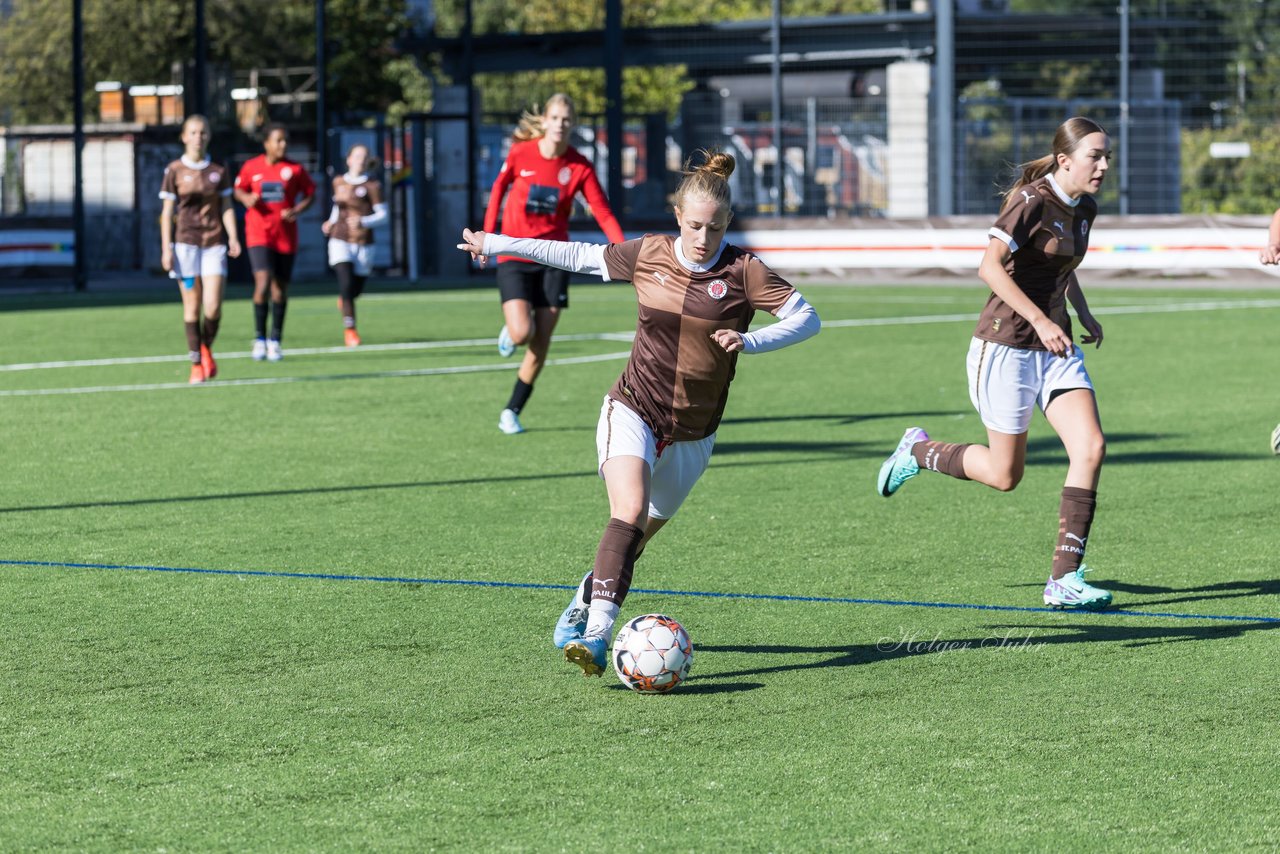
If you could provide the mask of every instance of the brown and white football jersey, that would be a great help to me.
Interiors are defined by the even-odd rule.
[[[1092,196],[1082,194],[1073,206],[1063,197],[1049,175],[1016,190],[990,230],[990,237],[1006,242],[1012,253],[1004,269],[1025,294],[1070,337],[1072,332],[1064,294],[1072,274],[1087,252],[1090,230],[1098,207]],[[982,311],[974,334],[977,338],[1023,349],[1045,350],[1033,326],[993,293]]]
[[[208,160],[198,163],[192,163],[183,157],[170,163],[165,170],[159,198],[174,200],[176,225],[173,242],[209,248],[226,242],[221,216],[222,212],[222,198],[232,195],[232,182],[223,166]]]
[[[344,174],[333,179],[333,204],[338,208],[338,218],[330,232],[330,238],[363,245],[373,244],[374,235],[372,230],[361,225],[361,217],[372,215],[374,206],[382,203],[382,192],[380,182],[370,179],[358,182],[349,182]]]
[[[608,395],[636,411],[661,440],[687,441],[705,438],[716,430],[723,413],[738,354],[729,354],[709,337],[717,328],[747,332],[755,311],[777,312],[795,291],[793,287],[752,254],[726,243],[716,264],[706,272],[689,271],[676,256],[674,236],[652,235],[604,247],[604,258],[610,279],[631,281],[638,297],[638,323],[630,360]]]

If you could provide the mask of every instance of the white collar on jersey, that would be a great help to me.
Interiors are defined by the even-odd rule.
[[[190,169],[198,170],[202,170],[208,166],[212,160],[207,156],[199,161],[190,161],[184,153],[180,158],[182,163]]]
[[[1047,174],[1048,182],[1061,201],[1070,207],[1074,207],[1079,204],[1080,198],[1071,198],[1060,186],[1057,182],[1052,173]]]
[[[708,272],[718,261],[724,250],[726,244],[722,241],[715,255],[705,263],[701,264],[690,261],[684,255],[680,239],[677,237],[674,243],[677,260],[688,270],[701,273]]]
[[[345,173],[342,178],[349,184],[356,185],[364,183],[368,180],[368,174],[363,174],[358,176],[354,176],[350,173]]]

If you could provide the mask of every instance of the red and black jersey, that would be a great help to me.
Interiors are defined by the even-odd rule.
[[[611,243],[621,243],[625,238],[590,162],[577,151],[569,147],[560,157],[546,158],[540,153],[538,139],[514,143],[490,193],[484,223],[485,232],[497,232],[500,206],[502,206],[502,233],[513,237],[567,240],[569,221],[574,197],[581,191],[597,222]],[[499,255],[499,262],[520,259]]]
[[[315,191],[315,185],[305,169],[294,161],[282,159],[273,164],[268,161],[265,155],[259,155],[246,162],[240,171],[235,184],[236,189],[257,195],[260,201],[246,212],[246,247],[266,246],[278,252],[292,254],[297,251],[297,223],[282,220],[281,211],[295,206],[299,196],[311,197]]]

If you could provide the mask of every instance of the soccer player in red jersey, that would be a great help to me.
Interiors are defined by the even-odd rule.
[[[361,340],[356,329],[355,303],[372,269],[373,228],[387,219],[387,207],[383,200],[381,183],[367,175],[371,162],[368,148],[361,143],[350,148],[346,159],[347,173],[333,179],[333,206],[329,217],[322,225],[322,230],[328,239],[328,259],[337,276],[340,290],[339,305],[343,317],[345,345],[349,347],[359,346]]]
[[[1105,445],[1093,385],[1085,369],[1082,350],[1074,345],[1066,302],[1070,301],[1085,332],[1081,343],[1101,345],[1104,331],[1089,309],[1075,272],[1085,253],[1098,206],[1093,197],[1105,178],[1111,156],[1109,136],[1098,123],[1076,116],[1058,127],[1050,154],[1024,165],[994,224],[978,274],[992,290],[969,346],[968,367],[970,397],[987,430],[988,445],[935,442],[920,427],[909,428],[878,474],[878,494],[888,497],[922,469],[981,483],[1001,491],[1012,491],[1022,479],[1026,460],[1028,428],[1037,405],[1064,444],[1070,463],[1060,502],[1058,538],[1042,600],[1056,608],[1101,609],[1111,604],[1112,594],[1085,581],[1084,553],[1094,516]]]
[[[562,269],[633,283],[639,303],[637,328],[629,362],[603,402],[597,428],[598,470],[606,485],[611,516],[598,547],[593,570],[585,576],[554,629],[553,641],[587,675],[602,674],[613,626],[631,584],[635,560],[651,538],[670,520],[707,467],[740,353],[763,353],[801,342],[820,331],[820,319],[800,294],[752,253],[722,242],[732,214],[728,178],[736,165],[731,155],[713,151],[699,168],[688,170],[674,197],[679,236],[651,235],[614,245],[523,239],[466,230],[460,248],[481,259],[495,252],[521,256]],[[756,310],[771,312],[779,320],[761,329],[748,331]]]
[[[235,197],[246,209],[246,243],[254,275],[254,291],[255,339],[251,356],[256,360],[278,361],[283,357],[281,339],[287,301],[287,293],[297,249],[297,217],[314,202],[315,186],[305,169],[297,162],[287,159],[288,132],[282,125],[268,125],[263,145],[265,154],[250,159],[241,169],[235,184]],[[266,329],[268,291],[270,295],[272,324],[269,337]]]
[[[191,366],[190,383],[200,383],[215,377],[218,369],[211,348],[219,327],[228,256],[238,257],[240,250],[235,214],[230,204],[231,182],[226,169],[209,158],[207,151],[211,136],[209,123],[203,115],[190,115],[183,123],[181,135],[185,153],[166,167],[159,196],[163,200],[160,227],[162,247],[161,266],[179,282]],[[201,324],[201,307],[205,315]]]
[[[572,100],[562,93],[549,97],[540,116],[526,112],[513,135],[515,141],[492,188],[484,220],[485,232],[497,230],[500,207],[502,211],[502,232],[508,236],[566,241],[574,197],[581,193],[610,242],[621,243],[625,238],[590,162],[568,144],[577,116]],[[499,335],[499,353],[505,357],[512,355],[519,344],[529,344],[510,398],[500,415],[499,428],[508,434],[524,432],[518,416],[531,395],[535,381],[545,363],[552,335],[561,311],[568,308],[568,272],[522,258],[504,255],[498,257],[497,277],[505,323]]]

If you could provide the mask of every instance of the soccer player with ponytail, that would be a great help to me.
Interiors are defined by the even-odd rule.
[[[603,674],[615,621],[631,584],[634,562],[649,540],[670,520],[707,467],[740,353],[763,353],[803,341],[820,331],[819,317],[794,288],[751,253],[723,242],[732,213],[728,179],[736,163],[727,153],[709,152],[698,168],[688,168],[674,198],[679,237],[652,234],[619,244],[603,245],[517,238],[464,230],[461,248],[478,258],[500,253],[575,272],[596,274],[606,281],[631,281],[638,297],[638,322],[631,356],[623,372],[603,400],[596,436],[600,477],[605,481],[610,511],[591,572],[586,575],[554,629],[554,643],[587,675]],[[778,321],[753,332],[747,331],[757,310],[769,311]]]
[[[553,94],[546,102],[541,114],[525,113],[513,135],[515,141],[491,190],[484,221],[484,231],[494,233],[502,210],[502,234],[516,237],[566,241],[574,198],[581,192],[609,242],[620,243],[625,238],[590,162],[570,145],[570,134],[577,120],[575,105],[566,94]],[[519,257],[504,255],[498,258],[497,279],[504,318],[498,341],[499,352],[504,358],[513,355],[518,345],[528,344],[510,397],[499,418],[499,429],[506,434],[518,434],[524,430],[519,418],[546,361],[553,332],[561,312],[569,307],[568,272]]]
[[[1084,554],[1094,515],[1105,444],[1094,392],[1080,348],[1074,345],[1066,302],[1070,301],[1085,332],[1080,342],[1101,345],[1104,331],[1091,313],[1075,272],[1085,253],[1098,206],[1093,197],[1105,178],[1111,156],[1109,136],[1098,123],[1076,116],[1057,128],[1051,154],[1024,165],[1017,181],[1008,189],[978,273],[992,291],[971,341],[967,362],[970,397],[987,430],[988,445],[935,442],[919,427],[911,427],[878,472],[878,494],[888,498],[923,468],[961,480],[974,480],[1001,491],[1013,491],[1023,476],[1027,450],[1027,433],[1037,405],[1066,448],[1069,466],[1060,502],[1058,537],[1042,601],[1058,608],[1101,609],[1111,604],[1112,594],[1085,581]]]
[[[239,257],[240,248],[234,211],[230,204],[232,186],[225,167],[210,160],[207,150],[210,139],[210,125],[203,115],[190,115],[183,123],[181,137],[184,147],[184,155],[166,166],[159,196],[163,200],[160,227],[162,247],[161,266],[179,281],[191,368],[189,381],[194,385],[216,377],[217,367],[211,349],[219,328],[228,257]]]

